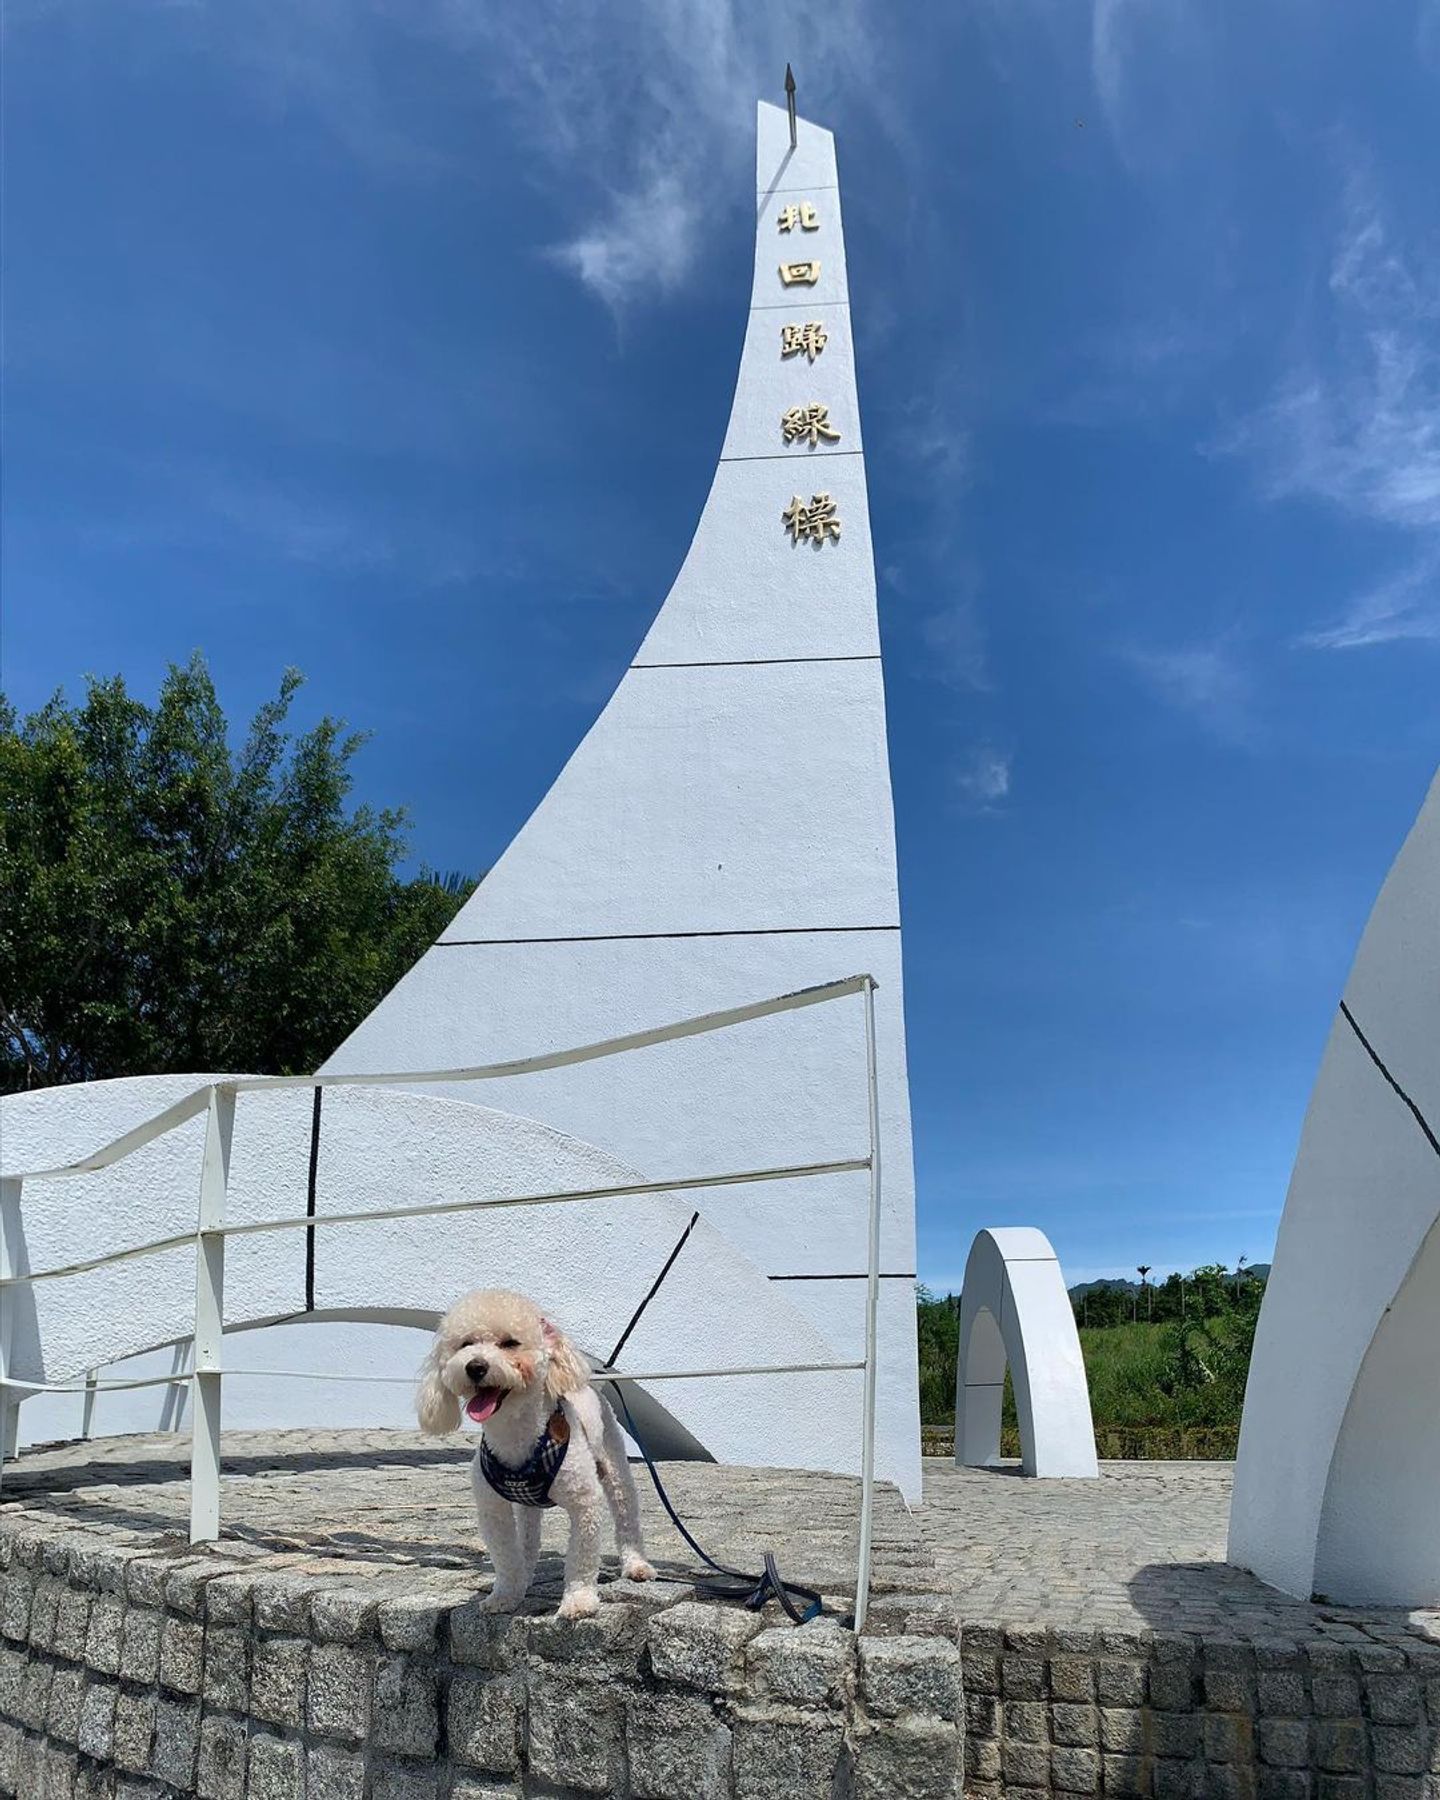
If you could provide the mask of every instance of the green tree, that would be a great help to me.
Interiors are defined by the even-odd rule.
[[[954,1418],[958,1346],[959,1307],[957,1297],[938,1297],[922,1284],[916,1284],[917,1328],[921,1420],[927,1424],[951,1424]]]
[[[276,697],[260,708],[238,750],[232,746],[210,674],[199,655],[169,671],[152,708],[130,694],[121,678],[89,680],[84,703],[71,708],[60,694],[24,721],[0,698],[0,1088],[8,1090],[123,1075],[219,1070],[294,1073],[315,1068],[437,936],[475,885],[463,879],[400,879],[396,867],[407,851],[403,811],[349,806],[352,761],[364,739],[328,716],[297,737],[284,728],[301,675],[287,670]]]

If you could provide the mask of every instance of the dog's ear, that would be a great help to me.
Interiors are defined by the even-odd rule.
[[[415,1398],[416,1412],[420,1429],[427,1434],[441,1434],[457,1430],[460,1422],[460,1402],[442,1383],[439,1374],[445,1358],[445,1346],[438,1333],[423,1365]]]
[[[565,1395],[580,1390],[589,1384],[590,1372],[588,1362],[567,1337],[547,1319],[542,1321],[545,1341],[549,1356],[545,1382],[546,1393],[552,1401],[557,1401]]]

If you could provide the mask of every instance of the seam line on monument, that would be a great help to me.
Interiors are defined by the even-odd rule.
[[[307,1216],[313,1218],[316,1212],[323,1087],[317,1086],[315,1090],[312,1113],[306,1208]],[[316,1247],[314,1230],[310,1228],[306,1233],[305,1307],[306,1313],[315,1311],[315,1275]]]
[[[792,300],[770,303],[753,303],[750,309],[752,313],[759,310],[795,310],[802,305],[813,309],[825,307],[844,306],[848,307],[850,303],[848,299],[825,302],[808,301],[802,296]]]
[[[1440,1142],[1417,1104],[1406,1092],[1377,1053],[1356,1020],[1343,998],[1340,1003],[1340,1009],[1360,1043],[1384,1079],[1411,1112],[1432,1150],[1440,1157]]]
[[[547,937],[467,940],[439,940],[432,948],[473,947],[590,942],[674,940],[761,935],[815,935],[899,931],[899,923],[887,925],[744,928],[704,931],[655,932],[587,934]]]
[[[696,1208],[651,1286],[635,1310],[605,1362],[606,1369],[614,1369],[619,1357],[636,1326],[668,1275],[685,1246],[701,1216],[700,1211]]]
[[[799,185],[788,187],[778,187],[764,190],[757,188],[756,192],[766,198],[774,194],[792,192],[839,191],[839,183],[834,184],[817,184]]]
[[[849,655],[805,657],[740,659],[724,659],[647,663],[633,663],[628,667],[633,670],[752,666],[774,666],[861,661],[882,661],[880,653],[858,653]]]
[[[859,456],[865,453],[859,449],[838,452],[827,449],[819,452],[799,452],[793,451],[735,456],[723,456],[718,460],[721,464],[753,461],[758,460],[791,460],[816,454],[827,459],[835,459],[848,456]]]
[[[808,1281],[857,1281],[870,1279],[867,1271],[830,1274],[770,1274],[766,1278],[773,1282]],[[916,1272],[882,1272],[877,1277],[882,1280],[917,1280]]]

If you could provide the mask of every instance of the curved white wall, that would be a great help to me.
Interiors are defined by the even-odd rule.
[[[665,1194],[318,1228],[307,1275],[307,1232],[287,1231],[229,1238],[225,1274],[226,1367],[315,1369],[313,1381],[239,1379],[226,1394],[228,1423],[324,1425],[342,1417],[414,1424],[409,1398],[430,1323],[456,1296],[474,1286],[512,1286],[533,1295],[596,1359],[606,1359],[688,1226],[695,1208]],[[236,1101],[227,1219],[234,1224],[306,1215],[312,1145],[316,1147],[315,1215],[618,1185],[645,1179],[610,1155],[535,1121],[421,1093],[338,1087],[325,1092],[317,1145],[309,1091],[243,1092]],[[702,1217],[627,1341],[620,1366],[643,1371],[836,1360],[827,1341],[752,1264]],[[188,1336],[193,1318],[194,1252],[189,1245],[8,1294],[11,1375],[51,1383],[116,1365]],[[80,1177],[23,1180],[17,1221],[6,1219],[24,1273],[194,1230],[205,1119],[198,1115],[124,1160]],[[645,1415],[656,1422],[658,1447],[826,1468],[858,1466],[858,1445],[847,1415],[859,1398],[858,1374],[750,1377],[747,1381],[656,1382]],[[194,1085],[197,1078],[157,1077],[51,1089],[0,1101],[3,1174],[88,1155]],[[176,1392],[171,1387],[96,1401],[97,1428],[163,1428],[175,1422]],[[60,1434],[82,1403],[69,1397],[40,1397],[21,1406],[24,1442]],[[395,1377],[397,1385],[365,1389],[323,1377]],[[835,1417],[823,1402],[838,1382],[849,1403]],[[310,1289],[318,1323],[287,1324],[307,1314]],[[170,1351],[143,1364],[168,1373]]]
[[[1242,1422],[1230,1527],[1229,1558],[1287,1592],[1345,1601],[1433,1605],[1440,1590],[1440,1506],[1434,1481],[1440,1465],[1440,1304],[1434,1238],[1440,1203],[1440,784],[1437,778],[1376,902],[1355,959],[1307,1112],[1258,1327]]]
[[[1003,1387],[1008,1363],[1015,1399],[1024,1474],[1048,1478],[1097,1476],[1098,1471],[1087,1379],[1074,1318],[1059,1261],[1045,1233],[1033,1228],[996,1228],[979,1231],[967,1259],[962,1292],[956,1398],[956,1463],[971,1466],[994,1466],[1000,1459]]]

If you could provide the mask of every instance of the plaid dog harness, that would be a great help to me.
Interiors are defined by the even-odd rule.
[[[549,1498],[550,1489],[565,1459],[571,1429],[562,1409],[557,1407],[536,1445],[523,1465],[512,1467],[502,1462],[491,1449],[487,1440],[482,1437],[478,1452],[479,1469],[496,1494],[516,1504],[534,1507],[551,1507],[556,1503]]]

